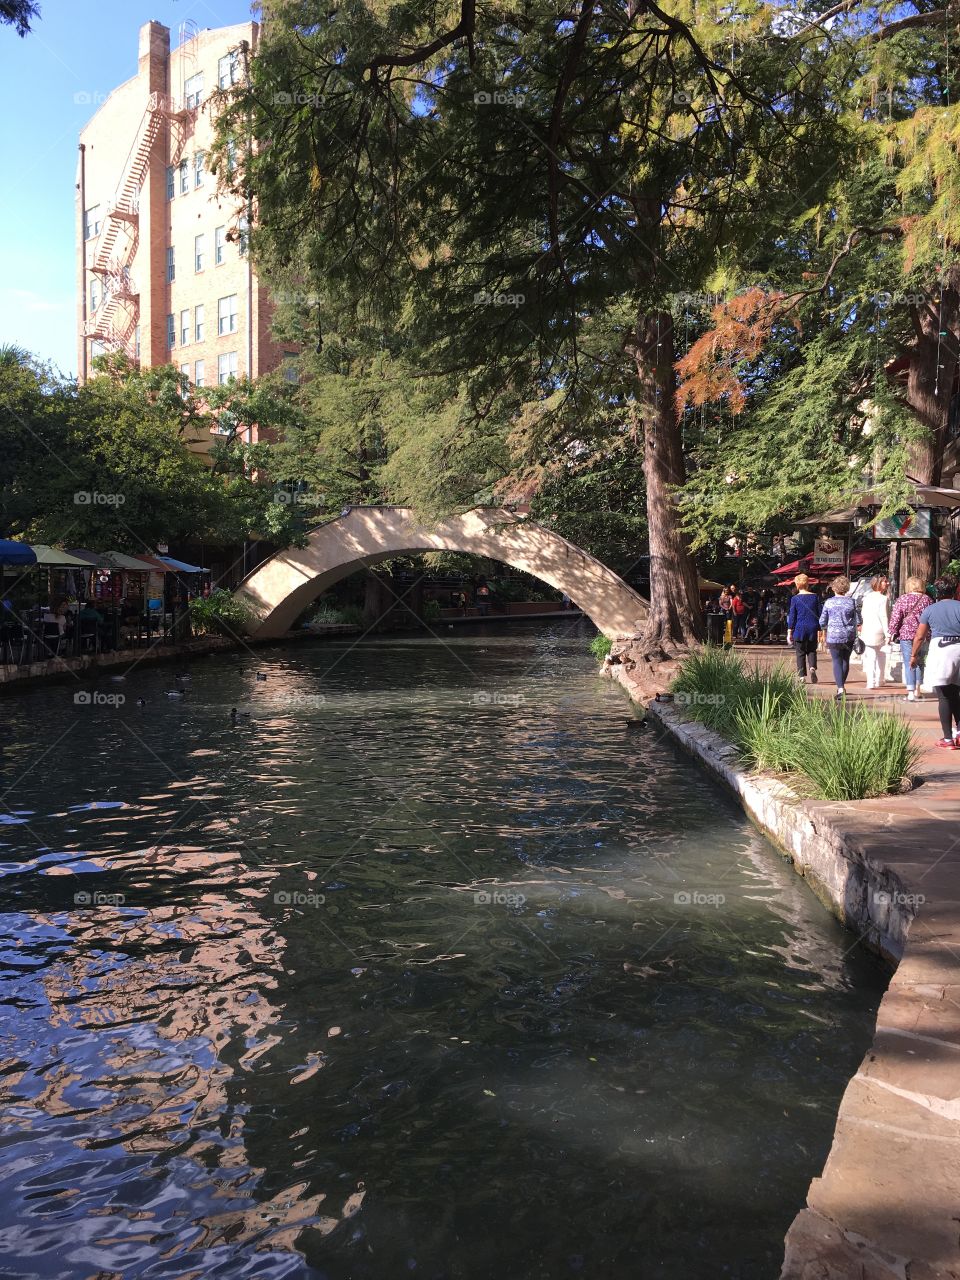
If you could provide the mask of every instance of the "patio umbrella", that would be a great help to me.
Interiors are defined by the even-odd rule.
[[[23,567],[37,564],[37,557],[33,549],[27,544],[11,540],[0,539],[0,565],[5,566]]]
[[[60,568],[82,568],[86,570],[91,567],[88,562],[66,552],[45,544],[32,544],[32,548],[36,555],[36,562],[39,567]]]
[[[83,562],[87,568],[93,568],[111,570],[113,567],[105,557],[100,553],[81,548],[74,548],[69,551],[70,555],[77,557]]]
[[[879,547],[875,550],[863,549],[852,552],[850,559],[850,566],[851,571],[868,568],[881,559],[887,558],[887,552],[885,547]],[[782,566],[772,571],[775,576],[782,578],[804,572],[808,572],[812,563],[812,553],[802,558]],[[818,571],[822,574],[823,568]]]
[[[110,565],[118,571],[139,573],[143,574],[157,571],[157,566],[145,558],[135,557],[119,551],[109,551],[102,553],[101,559],[110,562]]]
[[[701,577],[698,580],[698,587],[699,591],[723,591],[723,584]]]
[[[211,570],[198,566],[192,565],[169,556],[157,557],[164,562],[167,566],[175,571],[182,573],[207,573]]]

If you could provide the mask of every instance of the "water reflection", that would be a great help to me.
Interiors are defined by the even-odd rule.
[[[70,706],[68,690],[48,688],[11,703],[4,744],[9,810],[0,841],[0,1001],[7,1007],[2,1033],[0,1249],[16,1276],[488,1277],[773,1275],[783,1234],[826,1150],[838,1098],[868,1039],[882,978],[726,800],[656,737],[631,732],[621,694],[595,680],[582,635],[559,630],[261,652],[256,659],[198,663],[186,700],[166,703],[163,671],[139,671],[128,681],[150,710]],[[75,727],[38,767],[28,767],[73,717]],[[232,726],[229,708],[249,705],[251,721]]]

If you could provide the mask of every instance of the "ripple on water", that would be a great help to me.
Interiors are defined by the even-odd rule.
[[[17,1276],[288,1277],[370,1280],[407,1273],[470,1280],[505,1274],[547,1280],[566,1275],[753,1279],[776,1274],[784,1232],[824,1158],[841,1092],[868,1042],[883,979],[720,792],[654,736],[627,732],[630,713],[619,692],[595,679],[584,630],[561,628],[259,650],[256,667],[243,657],[195,665],[187,699],[167,702],[163,669],[130,673],[127,708],[73,706],[63,688],[36,690],[9,704],[4,763],[12,808],[0,818],[0,1005],[10,1006],[0,1032],[0,1251]],[[132,701],[139,695],[151,705],[149,742]],[[250,722],[230,724],[232,706],[249,708]]]

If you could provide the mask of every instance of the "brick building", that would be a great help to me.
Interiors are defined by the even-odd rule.
[[[295,354],[274,342],[269,331],[270,303],[253,270],[245,246],[246,209],[216,194],[216,182],[204,164],[214,133],[209,94],[243,78],[258,41],[259,24],[250,22],[209,30],[183,27],[178,47],[171,50],[169,28],[151,21],[140,28],[138,73],[112,91],[81,133],[77,188],[78,364],[80,380],[87,378],[93,357],[104,350],[123,349],[144,367],[173,363],[197,386],[226,382],[232,376],[260,376]],[[196,441],[196,447],[205,450],[210,442]]]

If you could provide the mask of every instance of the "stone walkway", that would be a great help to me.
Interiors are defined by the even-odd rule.
[[[808,874],[797,846],[798,810],[821,859],[832,851],[837,874],[816,886],[847,924],[869,941],[889,923],[885,916],[899,912],[902,924],[886,933],[907,938],[901,957],[879,1009],[875,1040],[842,1098],[832,1148],[821,1176],[812,1181],[806,1205],[788,1231],[782,1280],[960,1280],[960,753],[935,748],[939,727],[934,695],[915,705],[901,701],[901,684],[867,692],[860,666],[853,666],[847,687],[850,701],[863,699],[909,718],[922,749],[918,785],[906,794],[855,802],[773,802],[781,814],[793,807],[783,829],[794,829],[791,853],[801,873]],[[790,650],[763,646],[737,648],[748,660],[793,662]],[[828,654],[819,658],[821,681],[810,694],[834,695]],[[711,757],[723,758],[713,734],[711,744],[685,742],[711,767]],[[669,729],[674,716],[657,715]],[[674,722],[671,732],[680,737],[683,729]]]

